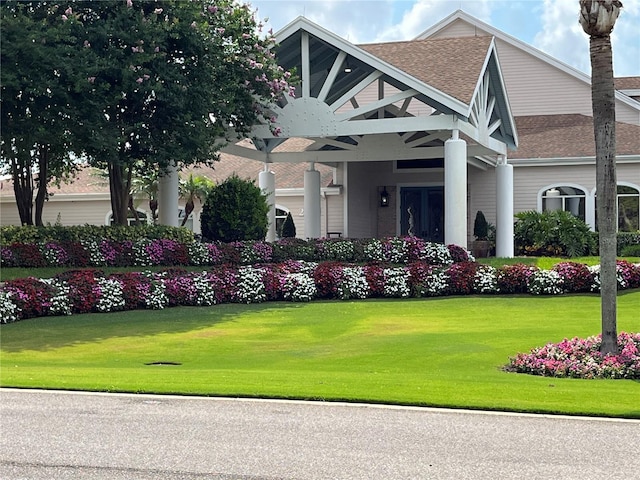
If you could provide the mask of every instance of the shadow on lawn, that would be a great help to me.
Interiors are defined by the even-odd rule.
[[[69,346],[106,340],[112,338],[139,337],[149,337],[164,334],[183,333],[207,329],[223,323],[234,321],[241,314],[243,317],[262,314],[266,311],[277,309],[284,310],[299,308],[305,304],[287,302],[269,302],[257,304],[224,304],[201,307],[175,307],[158,310],[136,310],[106,313],[75,314],[71,316],[39,317],[3,325],[0,329],[2,336],[1,350],[6,352],[35,351],[44,351]]]

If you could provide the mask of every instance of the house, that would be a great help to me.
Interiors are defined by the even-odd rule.
[[[287,99],[275,108],[281,133],[276,136],[266,127],[256,126],[251,139],[227,147],[215,169],[201,172],[217,181],[235,172],[241,177],[257,179],[263,189],[276,192],[271,198],[273,225],[288,212],[292,212],[299,237],[343,236],[357,238],[412,234],[434,241],[467,245],[472,238],[473,218],[480,209],[497,228],[497,255],[513,256],[513,212],[527,210],[566,209],[595,227],[595,150],[591,112],[590,77],[459,10],[410,41],[356,46],[302,17],[295,20],[278,33],[278,60],[286,69],[295,68],[301,80],[295,99]],[[617,164],[620,230],[637,231],[640,227],[640,77],[616,78]],[[109,222],[110,208],[106,192],[82,179],[55,190],[45,209],[45,221],[66,224]],[[2,225],[19,223],[9,182],[1,182],[0,199]],[[198,230],[198,205],[193,218],[193,229]],[[275,238],[274,227],[267,238]]]

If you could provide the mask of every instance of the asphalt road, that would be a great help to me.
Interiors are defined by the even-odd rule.
[[[145,480],[211,479],[224,480],[325,479],[630,479],[640,475],[640,421],[525,415],[350,404],[136,395],[50,392],[0,389],[0,478],[7,480],[24,479],[112,479]]]

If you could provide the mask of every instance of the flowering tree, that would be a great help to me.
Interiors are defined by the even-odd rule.
[[[63,41],[73,46],[66,63],[75,66],[77,123],[74,134],[84,146],[84,151],[93,165],[108,170],[114,224],[125,224],[132,179],[138,174],[156,170],[161,174],[172,164],[184,165],[213,162],[224,138],[244,134],[257,122],[270,122],[269,106],[289,90],[288,75],[275,61],[272,35],[261,37],[261,25],[247,5],[239,5],[232,0],[156,1],[126,0],[72,1],[51,7],[51,12],[58,20]]]
[[[579,20],[583,30],[590,36],[590,53],[592,72],[592,103],[596,157],[597,214],[601,268],[602,353],[616,353],[618,349],[617,340],[616,299],[616,266],[617,188],[615,156],[616,152],[615,121],[615,93],[612,62],[612,52],[610,35],[623,4],[618,0],[580,0],[580,13]]]
[[[65,45],[60,42],[60,29],[56,19],[51,15],[51,5],[47,2],[31,2],[5,1],[0,7],[2,22],[1,35],[2,51],[0,72],[1,82],[0,109],[2,170],[11,173],[18,212],[22,225],[42,225],[42,214],[45,201],[48,197],[47,186],[51,181],[63,179],[73,172],[75,164],[71,160],[69,153],[72,149],[70,130],[75,119],[70,107],[73,80],[64,61],[67,53]],[[34,191],[36,195],[34,212]]]

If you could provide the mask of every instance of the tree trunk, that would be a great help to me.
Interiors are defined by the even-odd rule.
[[[45,145],[38,145],[39,159],[38,158],[39,167],[39,171],[37,184],[38,188],[35,200],[35,226],[43,226],[43,215],[44,203],[47,198],[48,170],[49,160],[49,148]]]
[[[181,223],[181,227],[184,227],[188,220],[189,216],[193,211],[195,206],[194,207],[194,202],[192,198],[189,198],[186,203],[185,206],[184,217]]]
[[[617,188],[615,155],[616,149],[615,126],[615,103],[611,45],[610,36],[592,36],[590,38],[590,52],[592,71],[592,103],[596,152],[597,225],[599,234],[600,272],[601,289],[602,353],[617,353],[617,289],[616,266]]]
[[[127,216],[130,192],[130,179],[127,183],[127,178],[131,179],[122,165],[110,163],[108,167],[111,205],[114,225],[127,225]]]
[[[15,158],[11,160],[12,173],[15,197],[20,219],[22,225],[33,225],[33,179],[29,162],[22,162]]]

